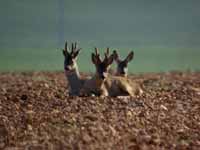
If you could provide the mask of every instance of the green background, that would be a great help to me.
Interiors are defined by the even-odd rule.
[[[125,57],[130,50],[134,50],[135,54],[134,60],[130,64],[128,69],[132,72],[152,72],[176,70],[200,70],[200,5],[200,1],[196,0],[170,0],[166,1],[162,0],[123,0],[125,1],[111,0],[107,1],[103,0],[43,0],[1,0],[0,5],[0,71],[14,71],[47,70],[63,70],[63,58],[61,50],[66,40],[70,42],[77,41],[83,49],[78,59],[79,66],[80,70],[89,72],[94,71],[94,66],[91,64],[90,55],[96,45],[102,51],[109,46],[112,50],[117,49],[122,56]]]

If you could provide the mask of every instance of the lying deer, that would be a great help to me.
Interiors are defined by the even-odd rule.
[[[92,78],[86,81],[85,82],[81,91],[81,95],[90,96],[93,94],[100,96],[109,96],[109,94],[104,84],[104,83],[108,76],[108,69],[109,69],[111,64],[112,64],[114,58],[113,55],[109,57],[105,54],[105,57],[103,61],[102,60],[100,57],[99,53],[97,48],[95,48],[95,54],[93,53],[91,54],[91,58],[94,65],[95,65],[96,71],[96,72]]]
[[[77,43],[72,43],[71,51],[69,51],[68,45],[66,41],[65,46],[64,50],[63,48],[64,61],[64,65],[65,75],[68,81],[70,89],[69,94],[73,96],[78,95],[79,95],[80,90],[82,87],[84,83],[84,79],[81,78],[80,75],[77,63],[76,61],[79,53],[80,53],[81,48],[78,48]]]
[[[102,96],[110,96],[114,97],[119,96],[130,96],[135,97],[140,91],[140,87],[137,83],[133,82],[130,83],[130,81],[126,79],[128,78],[117,76],[113,76],[108,74],[108,71],[114,59],[114,54],[113,54],[109,56],[109,49],[107,49],[107,51],[105,54],[104,60],[102,60],[99,53],[97,48],[95,48],[95,55],[93,52],[91,56],[93,64],[95,65],[96,71],[95,75],[89,80],[85,82],[85,83],[81,91],[81,93],[87,95],[87,96],[91,94],[91,93]]]
[[[127,77],[128,73],[128,63],[132,60],[134,56],[134,52],[132,51],[129,53],[127,57],[123,60],[120,58],[120,56],[116,50],[113,51],[114,59],[117,65],[116,74],[118,76],[122,76]]]
[[[127,78],[128,74],[128,62],[129,64],[132,59],[133,59],[134,55],[134,53],[132,50],[123,61],[120,57],[120,56],[116,50],[114,50],[113,52],[115,63],[116,61],[117,66],[116,73],[115,72],[116,76],[126,77],[129,82],[130,82],[131,84],[132,80]],[[140,96],[143,92],[142,88],[140,86],[139,90],[139,94]]]

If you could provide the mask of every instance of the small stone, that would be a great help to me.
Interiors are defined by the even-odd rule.
[[[162,105],[161,104],[160,108],[167,111],[168,110],[166,106]]]
[[[44,87],[49,88],[49,86],[46,82],[44,85]]]
[[[128,117],[132,117],[132,112],[130,111],[128,111],[127,114]]]
[[[84,117],[91,121],[97,121],[99,119],[97,117],[91,114],[87,115]]]
[[[33,130],[32,126],[29,124],[28,123],[27,128],[30,132],[31,131]]]
[[[21,96],[21,100],[25,100],[24,101],[28,99],[28,96],[24,94]]]
[[[113,136],[116,136],[117,133],[115,129],[110,125],[109,127],[111,131]]]
[[[82,138],[85,143],[89,143],[92,139],[91,138],[88,134],[84,134]]]

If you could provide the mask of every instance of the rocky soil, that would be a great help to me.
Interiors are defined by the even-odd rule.
[[[68,87],[63,72],[23,72],[21,73],[0,73],[0,149],[63,149],[104,150],[113,150],[140,149],[144,150],[149,149],[200,149],[200,72],[187,72],[183,73],[179,72],[143,74],[139,75],[132,75],[129,77],[143,84],[144,94],[135,98],[120,98],[80,97],[68,97]]]

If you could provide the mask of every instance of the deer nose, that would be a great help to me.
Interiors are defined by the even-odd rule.
[[[104,75],[103,75],[101,75],[101,79],[103,79],[104,81],[105,77]]]
[[[99,77],[104,80],[106,78],[106,74],[105,73],[101,73]]]
[[[122,75],[123,74],[126,74],[127,72],[127,68],[125,68],[121,70]]]
[[[105,71],[102,75],[102,79],[105,79],[107,77],[107,73]]]

